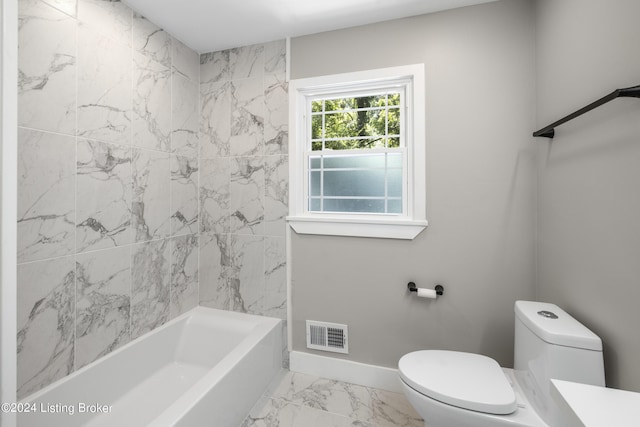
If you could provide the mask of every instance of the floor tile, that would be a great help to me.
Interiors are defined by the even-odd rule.
[[[282,399],[289,402],[324,411],[338,414],[366,422],[373,417],[371,395],[366,387],[341,382],[298,373],[289,372],[282,380],[279,387],[273,393],[273,397]]]
[[[369,427],[369,425],[342,415],[332,413],[289,402],[284,400],[271,398],[262,403],[262,407],[257,411],[247,417],[241,427],[295,427],[299,426],[346,427]]]
[[[323,427],[327,426],[388,427],[402,426],[415,427],[423,427],[424,423],[412,407],[403,394],[386,391],[319,377],[283,370],[272,382],[263,396],[243,422],[242,427]]]
[[[386,391],[385,390],[371,389],[373,416],[371,420],[372,427],[386,427],[401,426],[424,427],[424,422],[411,405],[403,394]]]

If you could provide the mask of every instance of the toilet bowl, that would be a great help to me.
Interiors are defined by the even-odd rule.
[[[501,368],[496,361],[486,356],[470,353],[440,350],[421,350],[404,355],[399,362],[398,369],[403,389],[409,401],[425,421],[425,427],[561,427],[558,409],[550,394],[551,378],[604,386],[604,370],[601,339],[557,306],[539,302],[517,301],[515,305],[515,325],[514,369]]]
[[[524,394],[511,369],[502,369],[493,359],[477,354],[436,350],[426,350],[407,354],[399,361],[399,371],[404,392],[411,404],[422,417],[427,427],[496,427],[500,426],[523,427],[548,427],[532,407]]]

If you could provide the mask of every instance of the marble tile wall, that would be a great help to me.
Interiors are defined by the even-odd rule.
[[[155,328],[199,303],[198,260],[199,236],[199,55],[119,1],[95,0],[19,0],[19,4],[18,259],[18,398],[25,397]],[[266,174],[268,169],[249,161],[233,168],[244,168],[234,185],[260,192],[252,177]],[[246,89],[241,100],[242,120],[251,120],[255,107]],[[243,193],[233,203],[253,202],[253,193]],[[247,212],[248,229],[260,222],[255,214]],[[247,137],[243,147],[253,143]],[[257,168],[256,175],[246,168]]]
[[[288,195],[288,97],[285,76],[285,42],[279,41],[199,55],[118,0],[20,0],[19,50],[18,351],[18,393],[21,398],[91,362],[199,304],[207,306],[286,319],[286,276],[285,223]]]
[[[204,54],[200,56],[200,199],[200,284],[199,301],[201,305],[222,309],[276,317],[286,320],[286,281],[285,218],[288,208],[288,86],[285,79],[285,41],[277,41]],[[283,351],[286,364],[288,353]]]

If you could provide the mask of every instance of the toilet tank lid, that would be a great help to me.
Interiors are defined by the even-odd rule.
[[[537,336],[547,343],[569,347],[598,351],[602,351],[602,343],[600,338],[590,330],[559,307],[553,304],[540,302],[526,301],[516,301],[515,306],[515,312],[518,319]]]

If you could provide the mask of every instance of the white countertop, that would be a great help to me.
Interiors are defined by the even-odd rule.
[[[570,426],[583,427],[640,427],[640,393],[558,380],[552,379],[552,394],[567,415],[567,423],[571,423]]]

